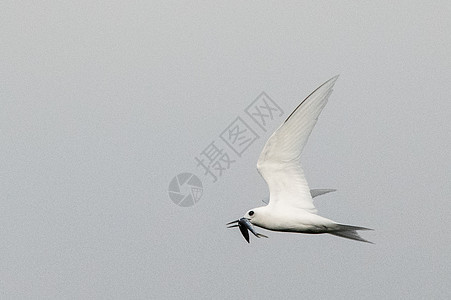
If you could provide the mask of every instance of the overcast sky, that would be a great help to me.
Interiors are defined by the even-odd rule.
[[[136,1],[42,1],[23,4],[19,1],[2,1],[0,8],[0,176],[0,298],[269,299],[451,299],[451,219],[451,5],[449,1],[382,1],[362,3],[358,1],[208,2]],[[302,100],[319,85],[337,74],[341,75],[303,153],[303,167],[311,188],[337,188],[337,192],[316,199],[320,214],[338,222],[373,228],[361,234],[375,245],[343,239],[334,236],[279,233],[258,229],[270,239],[252,239],[248,245],[237,229],[227,229],[225,224],[244,215],[247,210],[261,205],[269,190],[256,169],[256,160],[267,138]],[[202,196],[196,204],[187,208],[175,204],[168,195],[169,182],[179,173],[191,173],[203,183]],[[253,143],[238,155],[229,149],[220,135],[238,118],[255,132]],[[233,160],[215,181],[196,161],[212,142]],[[274,115],[262,129],[245,111],[263,91],[284,112]],[[186,183],[179,194],[189,193]]]

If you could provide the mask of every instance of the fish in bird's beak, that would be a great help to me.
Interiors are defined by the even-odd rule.
[[[243,236],[248,243],[250,242],[249,235],[248,231],[250,231],[258,238],[263,237],[268,238],[268,237],[262,234],[256,232],[253,227],[249,220],[246,218],[241,218],[241,219],[230,222],[225,225],[230,225],[228,228],[240,227],[239,228]],[[238,223],[233,225],[230,224],[236,223]]]

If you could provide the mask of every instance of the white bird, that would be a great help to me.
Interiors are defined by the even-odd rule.
[[[316,234],[327,233],[337,236],[354,240],[371,243],[358,235],[357,230],[372,230],[368,228],[341,224],[318,215],[312,198],[325,192],[316,193],[310,190],[300,163],[301,154],[322,110],[325,106],[331,93],[338,76],[335,76],[320,86],[298,105],[285,121],[271,136],[266,143],[259,157],[257,164],[257,169],[268,185],[270,193],[270,197],[268,205],[249,210],[241,219],[228,223],[227,225],[237,223],[228,227],[238,227],[246,240],[249,242],[249,235],[248,230],[258,237],[267,237],[253,230],[252,225],[274,231]],[[332,190],[322,190],[327,192]]]

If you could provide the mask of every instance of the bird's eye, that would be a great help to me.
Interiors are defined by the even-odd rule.
[[[249,215],[251,216],[254,215],[254,211],[249,211]]]

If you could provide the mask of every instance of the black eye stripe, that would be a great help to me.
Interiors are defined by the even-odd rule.
[[[251,216],[255,213],[252,211],[250,211],[249,214]]]

